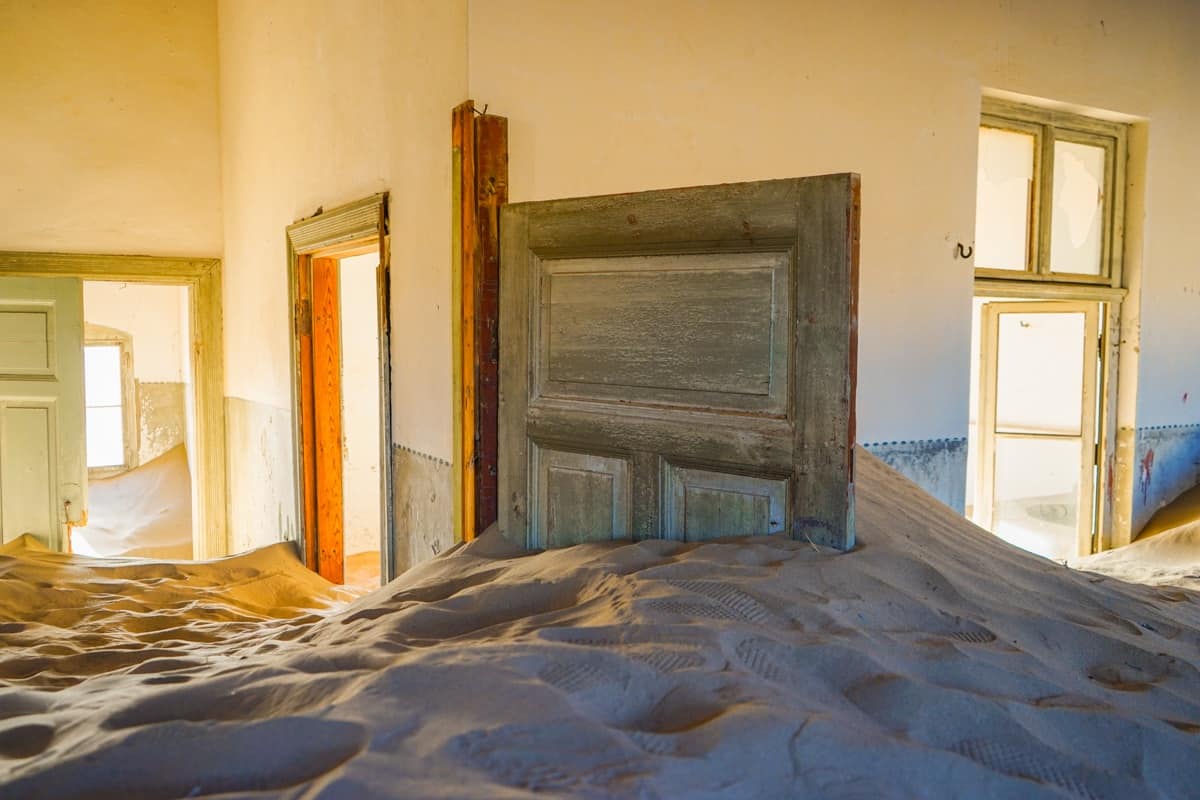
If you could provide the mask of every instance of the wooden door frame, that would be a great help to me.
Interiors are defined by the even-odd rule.
[[[508,172],[507,117],[477,112],[472,100],[467,100],[452,111],[453,215],[452,307],[455,311],[451,342],[454,354],[453,391],[455,397],[453,490],[455,539],[471,540],[495,521],[498,515],[499,380],[499,278],[500,265],[499,210],[508,200]]]
[[[196,452],[193,457],[196,471],[192,481],[193,555],[196,559],[215,559],[229,553],[226,479],[226,441],[224,404],[221,263],[220,259],[159,257],[131,255],[0,251],[0,276],[23,277],[76,277],[82,280],[177,285],[189,287],[189,319],[191,383],[195,398],[195,426]]]
[[[995,501],[994,494],[998,385],[999,317],[1006,313],[1084,313],[1083,367],[1080,428],[1081,458],[1077,503],[1076,557],[1096,552],[1101,522],[1098,499],[1102,488],[1102,464],[1099,455],[1101,449],[1094,440],[1097,429],[1097,393],[1100,388],[1096,369],[1097,359],[1102,357],[1098,332],[1101,309],[1099,300],[1061,300],[997,301],[983,304],[980,313],[980,380],[978,422],[979,457],[977,463],[976,498],[982,500],[975,514],[989,531],[995,524]],[[1101,373],[1107,367],[1101,362]],[[1090,449],[1087,441],[1093,439]]]
[[[384,192],[305,218],[287,227],[288,272],[292,384],[293,469],[296,491],[296,517],[300,554],[308,568],[320,572],[319,545],[317,541],[315,471],[315,435],[311,384],[305,385],[304,358],[312,359],[305,329],[311,330],[311,306],[305,306],[312,277],[311,266],[313,258],[342,258],[377,251],[380,259],[376,274],[379,347],[381,436],[380,445],[381,539],[380,545],[381,577],[386,582],[395,576],[391,403],[390,319],[390,246],[388,228],[388,193]]]

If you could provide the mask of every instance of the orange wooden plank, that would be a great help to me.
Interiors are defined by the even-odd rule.
[[[452,115],[452,145],[460,165],[459,186],[455,187],[459,212],[459,238],[461,250],[461,299],[458,311],[461,348],[459,370],[461,374],[460,418],[462,427],[460,460],[461,468],[462,517],[460,523],[464,539],[473,539],[475,534],[475,443],[476,436],[475,311],[477,306],[476,257],[477,252],[475,118],[473,101],[468,100],[454,109]]]
[[[331,258],[313,258],[312,263],[312,349],[315,444],[317,572],[334,583],[344,583],[343,507],[340,336],[338,262]]]
[[[311,257],[299,256],[297,260],[297,305],[294,311],[299,353],[301,434],[301,463],[303,498],[305,564],[315,572],[318,568],[316,500],[317,496],[315,418],[313,388],[313,369],[311,265]]]

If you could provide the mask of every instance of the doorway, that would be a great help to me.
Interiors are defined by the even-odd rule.
[[[1109,304],[1098,301],[976,297],[973,315],[970,436],[968,445],[967,516],[1013,545],[1052,559],[1065,560],[1093,552],[1098,547],[1103,430],[1104,337]]]
[[[289,226],[294,334],[297,475],[303,557],[309,567],[332,582],[370,590],[391,578],[390,377],[387,243],[383,213],[387,195],[379,195]]]
[[[83,331],[85,446],[88,481],[88,524],[72,528],[68,544],[70,551],[93,556],[193,559],[195,534],[192,504],[196,425],[194,387],[190,366],[189,327],[190,286],[89,280],[83,282]]]

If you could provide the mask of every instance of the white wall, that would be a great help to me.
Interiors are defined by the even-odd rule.
[[[381,456],[379,356],[378,325],[376,311],[376,269],[379,259],[375,253],[343,259],[340,263],[340,326],[343,456],[344,552],[347,556],[361,552],[379,550],[381,517]]]
[[[225,0],[220,5],[222,128],[225,198],[225,313],[227,394],[282,407],[290,403],[289,319],[284,228],[322,206],[328,208],[384,190],[391,190],[392,301],[395,441],[446,458],[451,451],[450,264],[450,109],[466,97],[465,3],[367,0],[285,2]]]
[[[1200,102],[1200,4],[1085,0],[944,3],[840,0],[801,3],[677,0],[637,4],[607,0],[477,0],[470,5],[470,90],[475,100],[510,118],[510,197],[516,201],[853,170],[863,175],[859,440],[964,437],[967,428],[972,266],[954,256],[955,244],[973,239],[979,101],[985,86],[1149,119],[1146,236],[1139,424],[1200,422],[1200,264],[1189,224],[1200,199]]]
[[[450,459],[452,446],[450,110],[466,97],[466,1],[371,0],[221,0],[219,7],[221,130],[224,200],[224,317],[227,395],[263,407],[251,412],[256,419],[282,419],[262,409],[290,409],[291,368],[285,227],[295,220],[380,191],[390,190],[393,408],[392,441],[437,459]],[[242,494],[274,488],[231,486],[231,509],[236,543],[274,542],[282,524],[270,506],[267,517],[242,519],[241,509],[256,507]],[[262,459],[265,451],[253,445],[261,437],[291,441],[287,423],[281,431],[255,432],[246,427],[247,439],[230,438],[229,461]],[[278,481],[291,480],[290,470],[275,465]],[[255,472],[248,463],[235,469]]]
[[[136,284],[116,282],[84,281],[84,316],[87,323],[106,326],[126,332],[132,336],[134,378],[141,382],[185,382],[183,337],[184,319],[180,314],[185,308],[186,288],[179,286]]]
[[[0,249],[217,256],[221,251],[220,182],[217,83],[216,9],[213,0],[54,0],[2,0],[0,8],[0,105],[5,111],[0,131]]]

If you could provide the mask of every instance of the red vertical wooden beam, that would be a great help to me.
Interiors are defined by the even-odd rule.
[[[475,120],[475,140],[476,218],[478,237],[476,254],[477,276],[475,282],[475,357],[476,433],[474,483],[475,499],[475,533],[481,533],[497,519],[498,509],[499,293],[499,209],[508,199],[507,118],[493,115],[480,115]]]

